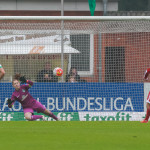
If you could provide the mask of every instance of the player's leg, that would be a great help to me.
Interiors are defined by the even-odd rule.
[[[58,119],[51,111],[47,110],[45,106],[44,106],[39,102],[37,100],[33,107],[33,109],[39,113],[42,113],[48,116],[54,118],[52,119],[58,120]]]
[[[147,103],[147,110],[145,119],[142,121],[140,122],[143,123],[148,123],[148,120],[150,116],[150,103]]]
[[[25,108],[24,110],[24,114],[25,118],[29,121],[31,121],[42,118],[44,116],[40,115],[34,115],[33,113],[33,109],[31,108]]]
[[[148,120],[150,116],[150,91],[149,94],[148,94],[146,103],[148,103],[146,105],[147,109],[146,116],[144,120],[140,122],[143,123],[148,123]]]
[[[58,120],[58,118],[50,111],[46,109],[45,109],[43,113],[48,116],[56,120],[57,122]]]

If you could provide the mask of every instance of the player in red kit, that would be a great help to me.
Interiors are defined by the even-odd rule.
[[[150,92],[149,92],[146,103],[147,103],[146,106],[147,106],[147,110],[145,119],[140,122],[143,123],[148,123],[148,120],[150,116]],[[150,68],[148,68],[145,73],[144,76],[144,80],[147,80],[150,73]]]

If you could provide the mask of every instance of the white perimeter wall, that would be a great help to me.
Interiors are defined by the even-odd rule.
[[[0,0],[0,10],[53,10],[60,11],[61,9],[61,0]],[[64,10],[69,11],[89,11],[89,9],[88,0],[64,0]],[[117,0],[108,0],[107,11],[117,11],[118,9],[118,4]],[[103,11],[103,4],[102,0],[96,0],[96,11]]]

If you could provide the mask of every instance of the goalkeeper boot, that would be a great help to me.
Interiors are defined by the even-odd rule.
[[[145,119],[140,122],[142,123],[148,123],[148,120],[145,120]]]
[[[46,119],[44,115],[42,115],[42,119],[41,117],[42,121],[46,121]]]

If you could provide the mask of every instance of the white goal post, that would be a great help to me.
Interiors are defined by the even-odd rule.
[[[128,21],[131,20],[150,20],[150,16],[0,16],[0,20],[65,20],[63,21],[70,20],[79,20],[77,21],[81,20],[81,21],[83,20],[88,21],[86,20],[102,21],[120,21],[118,20],[122,21],[125,20],[123,21],[128,20]]]

